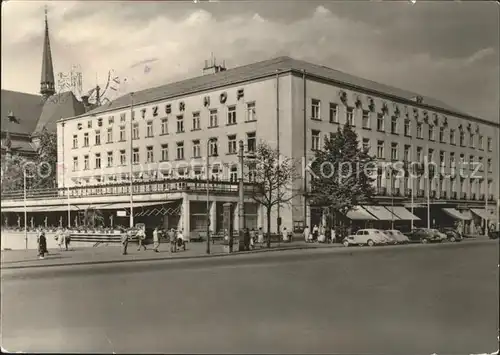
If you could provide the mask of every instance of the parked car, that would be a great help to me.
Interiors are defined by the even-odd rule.
[[[463,236],[455,229],[450,227],[444,227],[446,228],[441,228],[441,230],[440,231],[446,235],[448,241],[453,242],[459,242],[463,240]]]
[[[402,233],[398,230],[385,230],[384,233],[396,241],[397,244],[405,244],[409,243],[409,238]]]
[[[410,232],[405,234],[411,241],[416,241],[420,242],[424,244],[431,242],[442,242],[443,238],[442,234],[440,233],[436,230],[424,228],[416,228]],[[446,238],[445,236],[444,239]]]
[[[355,234],[347,236],[343,241],[343,245],[347,247],[351,245],[366,245],[370,246],[387,244],[388,237],[382,231],[375,229],[360,229]]]

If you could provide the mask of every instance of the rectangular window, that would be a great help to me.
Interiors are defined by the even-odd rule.
[[[236,182],[238,179],[238,170],[237,166],[232,166],[230,172],[230,181],[232,182]]]
[[[227,120],[227,124],[230,125],[236,124],[236,106],[228,106]]]
[[[124,150],[120,150],[120,165],[126,165],[126,151]]]
[[[474,160],[475,162],[475,157],[472,155],[470,155],[469,158],[469,164],[470,170],[474,170],[475,166]]]
[[[380,141],[380,139],[377,143],[377,158],[382,159],[384,159],[384,141]]]
[[[430,125],[429,124],[428,130],[429,136],[429,140],[433,141],[435,140],[434,133],[434,126]]]
[[[397,134],[398,132],[398,118],[396,116],[392,116],[391,121],[391,133],[393,134]]]
[[[86,155],[84,157],[84,170],[88,170],[89,168],[89,157],[90,156]]]
[[[330,123],[338,123],[338,105],[334,103],[330,103],[329,112],[329,119]]]
[[[149,138],[154,136],[153,131],[153,121],[148,121],[147,123],[147,127],[146,138]]]
[[[469,138],[469,144],[471,148],[475,148],[475,141],[474,137],[475,138],[473,133],[470,133]]]
[[[411,121],[409,119],[405,119],[404,124],[404,135],[408,137],[411,136],[411,132],[410,129],[411,125]]]
[[[168,134],[168,118],[163,118],[161,121],[161,134],[164,135]]]
[[[107,129],[107,143],[112,143],[113,141],[113,129],[114,128],[110,127],[108,128]]]
[[[148,146],[146,147],[147,157],[147,163],[153,163],[154,161],[154,151],[153,146]]]
[[[455,135],[455,131],[454,129],[450,129],[450,144],[455,145],[456,143]]]
[[[320,150],[320,134],[321,132],[317,130],[312,130],[312,150]]]
[[[254,153],[256,150],[256,133],[254,132],[250,132],[252,133],[247,133],[247,152],[252,153]]]
[[[95,145],[101,145],[101,134],[100,130],[96,130],[95,133]]]
[[[377,113],[377,130],[380,131],[384,131],[385,129],[385,118],[383,114],[379,113],[378,115]]]
[[[351,126],[354,126],[354,119],[353,108],[347,108],[346,111],[346,123]]]
[[[440,151],[440,163],[439,161],[440,166],[445,166],[446,159],[445,154],[445,152],[444,151]]]
[[[439,140],[442,144],[443,143],[445,142],[445,129],[444,127],[440,127],[439,132]]]
[[[460,146],[463,146],[461,147],[465,146],[465,134],[464,132],[460,132]]]
[[[113,151],[108,151],[107,154],[107,167],[112,167],[113,165]]]
[[[133,148],[133,152],[132,159],[133,164],[139,164],[139,148]]]
[[[132,139],[135,140],[139,139],[139,124],[140,123],[137,122],[133,123],[132,134]]]
[[[492,164],[492,160],[493,159],[489,158],[487,160],[487,166],[488,172],[492,172],[493,169]]]
[[[121,115],[120,113],[120,122],[126,122],[126,113],[122,113]]]
[[[210,128],[219,126],[218,125],[218,113],[217,109],[214,109],[210,110]]]
[[[394,161],[398,160],[398,143],[391,143],[391,160]]]
[[[416,134],[417,138],[422,139],[423,137],[422,127],[422,123],[418,122],[420,123],[417,123],[416,128]]]
[[[229,135],[228,138],[228,153],[231,154],[236,154],[237,152],[237,146],[236,135]]]
[[[218,140],[215,138],[211,138],[209,142],[209,155],[212,156],[218,156]]]
[[[430,162],[434,162],[434,150],[432,149],[428,149],[428,161]]]
[[[88,122],[88,127],[89,129],[92,128],[92,122],[90,119]]]
[[[192,130],[200,130],[200,112],[195,112],[193,113],[192,122]]]
[[[417,162],[421,162],[423,161],[422,152],[423,151],[422,147],[417,147],[416,153],[417,155]]]
[[[108,119],[108,124],[110,125],[114,123],[114,116],[109,116]]]
[[[78,137],[77,135],[73,135],[73,148],[76,148],[74,149],[78,148]]]
[[[256,107],[255,102],[251,102],[247,103],[247,115],[246,120],[249,121],[254,121],[257,119],[256,114]]]
[[[84,133],[84,142],[83,146],[85,147],[89,147],[89,135],[88,133]]]
[[[100,169],[101,167],[101,155],[100,153],[96,153],[95,156],[95,169]]]
[[[177,160],[183,160],[184,158],[184,142],[177,142],[177,151],[176,149],[177,157],[176,155]]]
[[[405,145],[404,148],[404,161],[406,162],[410,162],[411,160],[411,146],[409,145]]]
[[[125,141],[126,139],[126,130],[125,132],[126,127],[124,125],[119,127],[119,136],[120,141]]]
[[[483,143],[484,145],[483,139],[483,135],[479,135],[478,140],[478,148],[481,150],[485,149],[484,148]]]
[[[184,131],[184,119],[183,115],[179,115],[178,117],[177,115],[177,133],[183,133]]]
[[[192,143],[192,154],[193,158],[200,158],[201,156],[201,149],[200,140],[193,140]]]
[[[73,171],[77,171],[78,169],[78,157],[73,157]]]
[[[162,144],[161,147],[161,160],[164,161],[168,161],[168,144]]]
[[[370,149],[370,139],[366,138],[363,138],[362,145],[364,151],[368,152]]]
[[[363,110],[362,115],[362,127],[365,128],[371,128],[370,121],[370,112],[365,110]]]
[[[316,120],[320,120],[321,119],[320,114],[320,100],[314,99],[312,99],[311,102],[311,118]]]
[[[487,139],[487,149],[490,153],[492,150],[492,139],[493,138],[489,137]]]
[[[454,152],[450,152],[449,157],[449,161],[450,167],[454,168],[455,166],[455,154]]]

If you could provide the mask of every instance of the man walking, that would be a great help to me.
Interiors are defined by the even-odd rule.
[[[141,251],[140,250],[142,246],[146,251],[147,249],[145,245],[145,233],[143,228],[140,228],[136,234],[138,243],[138,247],[137,251]]]
[[[175,229],[173,228],[171,228],[168,233],[169,240],[170,244],[170,251],[171,253],[175,253],[177,248],[176,245],[177,241]]]
[[[122,255],[127,255],[127,250],[129,239],[130,229],[129,231],[125,231],[123,228],[121,231],[121,237],[122,251]]]
[[[40,229],[37,239],[38,245],[38,253],[39,259],[44,259],[44,256],[47,251],[46,239],[44,231]]]
[[[158,227],[155,227],[154,231],[153,232],[153,238],[154,246],[153,248],[155,252],[159,252],[159,247],[160,243],[159,238],[159,234]]]
[[[244,233],[244,244],[245,250],[249,251],[250,249],[250,233],[248,228],[245,228]]]

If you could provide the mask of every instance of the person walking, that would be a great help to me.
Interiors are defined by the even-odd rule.
[[[160,245],[159,234],[158,227],[155,227],[154,231],[153,232],[153,239],[154,245],[153,250],[158,253],[160,251],[158,250]]]
[[[66,251],[68,251],[71,240],[71,235],[70,230],[66,228],[63,232],[65,240],[65,247]]]
[[[307,242],[305,243],[309,243],[310,236],[309,227],[310,226],[306,226],[304,229],[304,240]]]
[[[261,244],[261,246],[264,242],[264,234],[262,228],[263,227],[259,227],[257,235],[258,235],[258,239],[257,240],[258,244]]]
[[[255,247],[256,236],[256,232],[254,228],[252,228],[250,232],[250,245],[253,250]]]
[[[332,227],[331,230],[331,242],[332,244],[336,243],[336,231],[334,227]]]
[[[61,230],[58,235],[58,242],[59,250],[62,251],[63,249],[63,245],[65,245],[65,240],[66,234],[65,236],[64,230]]]
[[[177,248],[176,243],[177,243],[176,232],[174,228],[171,228],[168,233],[169,240],[170,244],[170,251],[171,253],[175,253]]]
[[[314,225],[312,234],[313,240],[317,240],[319,233],[319,229],[317,225]]]
[[[250,233],[248,228],[245,228],[244,233],[244,244],[245,250],[249,251],[250,249]]]
[[[44,259],[45,253],[47,253],[47,249],[45,233],[44,231],[40,229],[38,235],[37,239],[38,247],[38,255],[39,259]]]
[[[145,245],[145,232],[143,228],[141,228],[137,231],[136,235],[137,237],[138,247],[137,251],[141,251],[140,250],[142,246],[146,251],[147,249]]]
[[[287,242],[289,241],[287,228],[283,226],[282,235],[283,242]]]
[[[126,231],[123,229],[121,229],[121,241],[122,251],[122,255],[127,255],[128,242],[129,242],[130,231]]]
[[[178,234],[177,237],[178,245],[179,249],[182,245],[183,250],[186,250],[186,246],[187,242],[185,239],[183,231],[183,229],[181,229]]]

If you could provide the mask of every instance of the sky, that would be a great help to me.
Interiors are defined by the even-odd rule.
[[[117,87],[117,92],[108,89],[107,96],[112,99],[121,92],[151,87],[200,75],[205,61],[213,54],[229,68],[284,55],[326,66],[358,76],[436,98],[462,111],[499,123],[499,41],[499,21],[500,7],[497,2],[435,1],[342,1],[197,1],[154,1],[128,1],[120,2],[86,1],[75,2],[57,1],[52,2],[12,0],[2,4],[2,89],[38,93],[39,87],[44,27],[44,5],[48,7],[50,38],[55,72],[69,72],[73,65],[78,65],[83,75],[83,88],[85,92],[98,83],[104,87],[109,70],[113,77],[128,78],[128,84]]]

